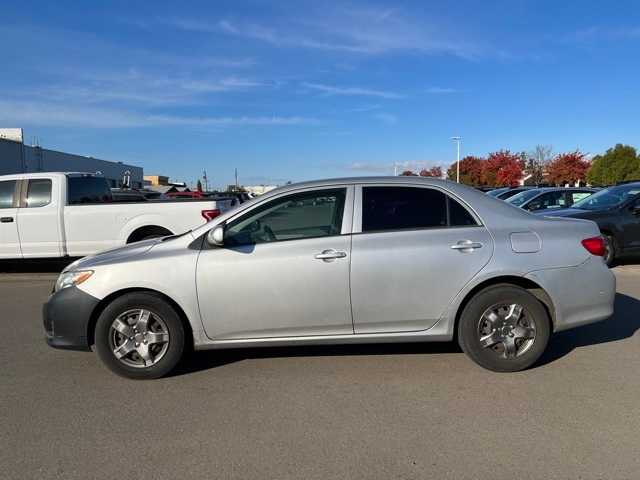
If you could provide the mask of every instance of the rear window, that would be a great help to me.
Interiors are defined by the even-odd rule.
[[[28,208],[40,207],[45,206],[51,203],[52,183],[50,179],[31,179],[28,183],[26,206]]]
[[[16,185],[16,180],[10,180],[8,181],[0,181],[0,208],[12,208],[13,206],[15,189]]]
[[[112,195],[110,189],[106,180],[101,177],[68,177],[68,186],[67,201],[68,205],[90,204],[112,202]]]

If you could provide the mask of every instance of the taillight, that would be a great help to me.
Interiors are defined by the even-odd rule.
[[[208,222],[212,220],[221,214],[221,211],[218,209],[211,209],[209,210],[202,210],[201,213],[202,217],[204,217],[207,222]]]
[[[597,256],[604,256],[606,252],[606,248],[604,240],[602,237],[598,236],[599,237],[593,237],[582,240],[581,242],[585,249],[590,253]]]

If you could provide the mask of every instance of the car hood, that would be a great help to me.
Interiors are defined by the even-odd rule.
[[[128,258],[146,253],[156,245],[162,242],[162,238],[156,238],[145,240],[109,250],[85,257],[75,261],[65,268],[65,271],[87,269],[99,265],[117,262],[123,259]]]

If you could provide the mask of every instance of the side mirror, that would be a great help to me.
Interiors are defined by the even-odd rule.
[[[219,225],[209,231],[206,238],[209,245],[216,246],[224,246],[224,225]]]

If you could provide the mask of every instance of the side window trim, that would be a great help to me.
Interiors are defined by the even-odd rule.
[[[353,234],[369,234],[384,233],[396,231],[407,231],[445,229],[471,228],[484,227],[484,224],[482,220],[471,206],[454,193],[435,185],[421,185],[406,183],[375,183],[370,184],[355,184],[355,201],[353,213]],[[418,228],[401,229],[369,232],[362,232],[363,187],[397,187],[424,188],[436,190],[444,194],[447,199],[446,203],[447,215],[447,226],[422,227]],[[470,225],[450,226],[449,212],[450,208],[449,201],[455,201],[469,213],[472,218],[476,221],[476,225]]]
[[[289,196],[298,194],[326,190],[345,189],[345,199],[340,235],[351,235],[354,216],[354,204],[355,202],[354,185],[342,184],[336,184],[334,185],[325,185],[313,187],[302,188],[281,193],[279,195],[271,197],[253,205],[249,209],[241,211],[224,221],[225,226],[242,218],[247,215],[251,215],[254,210],[270,202]],[[274,243],[286,242],[290,240],[280,240]],[[320,237],[311,237],[307,239],[319,238]],[[296,239],[299,240],[306,240],[304,239]]]

